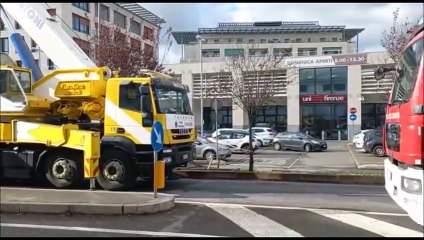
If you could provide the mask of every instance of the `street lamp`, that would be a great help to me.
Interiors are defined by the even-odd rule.
[[[201,118],[201,135],[202,139],[204,137],[203,124],[203,83],[203,73],[202,56],[202,42],[205,40],[199,35],[197,35],[196,38],[200,43],[200,86],[201,84],[200,96],[201,114],[200,112]]]

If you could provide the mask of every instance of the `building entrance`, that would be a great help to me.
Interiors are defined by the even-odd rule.
[[[312,136],[320,138],[323,130],[324,132],[325,139],[334,140],[338,140],[338,132],[341,131],[341,140],[347,140],[347,103],[341,103],[339,104],[302,104],[300,113],[301,115],[301,131],[307,132]]]

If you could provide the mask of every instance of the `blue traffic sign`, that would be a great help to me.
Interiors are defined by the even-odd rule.
[[[349,117],[351,121],[355,121],[357,119],[357,115],[353,114],[352,113]]]
[[[155,122],[153,125],[151,133],[151,143],[154,151],[157,152],[161,151],[163,147],[163,143],[164,135],[162,124],[159,122]]]

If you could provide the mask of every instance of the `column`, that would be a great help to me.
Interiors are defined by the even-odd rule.
[[[287,72],[287,79],[288,83],[287,88],[287,131],[299,131],[300,119],[300,113],[299,90],[299,69],[288,69]]]
[[[248,114],[245,112],[238,106],[233,103],[232,108],[233,108],[232,115],[232,120],[233,128],[244,129],[248,128],[249,121],[248,120]]]
[[[361,81],[361,65],[353,65],[348,67],[347,91],[348,93],[347,111],[348,131],[348,140],[350,141],[353,139],[353,135],[361,130],[361,90],[362,86]],[[354,107],[358,110],[356,114],[357,118],[354,122],[349,119],[350,113],[350,108]]]

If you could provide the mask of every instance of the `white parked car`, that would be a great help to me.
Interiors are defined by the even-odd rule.
[[[212,136],[210,137],[216,137],[217,132],[218,134],[219,135],[224,133],[241,132],[239,131],[245,132],[248,136],[250,132],[243,129],[229,128],[221,128],[219,129],[218,129],[210,135]],[[261,143],[258,137],[253,133],[252,135],[254,143],[255,141],[256,143],[256,145],[261,146]]]
[[[360,130],[362,131],[354,135],[353,139],[353,143],[357,151],[364,152],[365,152],[364,147],[363,149],[364,139],[364,134],[371,130]]]
[[[240,129],[218,129],[218,143],[226,145],[230,147],[232,152],[248,152],[249,150],[249,134],[247,131]],[[259,143],[257,139],[254,138],[252,144],[254,151],[259,147]],[[211,137],[208,138],[209,141],[216,142],[216,133],[214,132]]]
[[[254,134],[254,135],[258,140],[260,144],[260,146],[267,146],[271,144],[276,134],[276,133],[273,129],[266,127],[252,127],[252,131]],[[246,129],[246,131],[249,131],[249,129]]]

